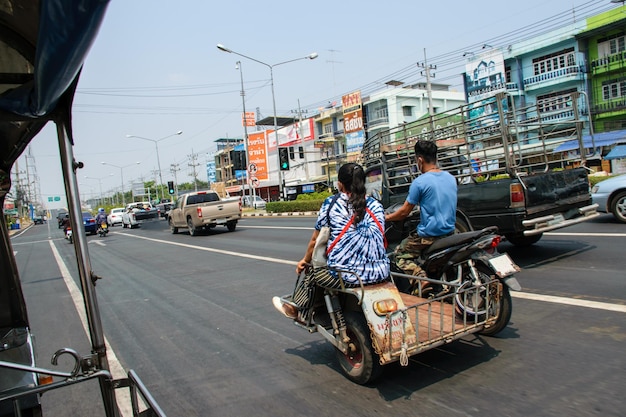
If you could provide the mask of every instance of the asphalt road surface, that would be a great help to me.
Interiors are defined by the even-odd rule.
[[[334,348],[317,334],[308,334],[272,309],[271,296],[291,293],[295,280],[295,262],[301,258],[312,231],[313,218],[244,218],[232,234],[224,226],[194,238],[184,232],[172,235],[163,220],[131,230],[114,227],[106,238],[88,236],[92,270],[101,277],[96,288],[112,366],[119,362],[123,368],[136,370],[168,416],[446,416],[626,416],[626,357],[624,346],[626,339],[626,227],[607,215],[586,223],[547,234],[531,248],[517,248],[505,242],[498,249],[507,252],[523,269],[517,276],[524,290],[513,294],[513,314],[509,326],[496,337],[471,336],[412,357],[408,366],[388,365],[382,377],[369,387],[352,384],[342,374],[336,362]],[[72,245],[62,238],[62,232],[54,224],[34,226],[12,239],[29,309],[31,327],[36,335],[38,366],[49,367],[52,353],[62,347],[71,347],[85,355],[91,347],[67,282],[78,284]],[[97,384],[49,393],[42,398],[45,415],[100,415]]]

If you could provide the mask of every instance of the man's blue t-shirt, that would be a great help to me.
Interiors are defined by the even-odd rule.
[[[446,171],[440,171],[438,172],[429,172],[422,174],[415,179],[410,186],[407,201],[411,204],[420,206],[420,222],[417,228],[418,235],[422,237],[437,237],[453,232],[455,227],[457,200],[457,185],[455,177]]]

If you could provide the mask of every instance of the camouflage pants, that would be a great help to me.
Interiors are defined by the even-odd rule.
[[[424,277],[427,275],[420,266],[420,260],[423,250],[427,248],[435,242],[438,239],[434,237],[420,237],[416,232],[412,232],[409,236],[402,241],[396,248],[394,252],[395,253],[396,265],[404,271],[407,275],[420,276]]]
[[[333,275],[327,267],[311,268],[299,277],[293,295],[292,300],[298,307],[300,319],[307,320],[311,311],[310,310],[314,301],[317,287],[333,288],[338,289],[342,288],[342,281],[340,277]],[[358,287],[358,284],[350,284],[344,282],[343,287]]]

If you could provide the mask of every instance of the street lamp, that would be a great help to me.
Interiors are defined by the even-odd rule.
[[[217,48],[223,52],[232,53],[266,66],[270,69],[270,73],[271,89],[273,108],[274,130],[278,146],[278,131],[277,117],[274,88],[273,67],[300,60],[307,59],[313,60],[318,57],[318,53],[314,52],[306,56],[285,61],[274,64],[269,64],[259,60],[234,51],[221,44],[217,44]],[[283,193],[282,173],[279,168],[278,172],[279,176],[279,188],[282,196]]]
[[[123,168],[129,167],[133,165],[140,164],[140,162],[136,162],[136,163],[123,166],[119,166],[102,161],[101,164],[111,166],[120,169],[121,176],[121,180],[122,206],[126,206],[124,191],[124,183],[123,172]]]
[[[240,71],[241,87],[241,91],[243,114],[244,136],[245,168],[245,181],[248,186],[250,186],[249,166],[248,143],[247,119],[246,115],[245,98],[245,93],[243,77],[243,73],[241,61],[236,61],[236,68]],[[256,196],[256,191],[254,185],[252,188],[253,193],[253,197],[251,201],[254,203]],[[245,195],[245,186],[243,194]]]
[[[158,148],[158,142],[168,138],[176,135],[180,135],[184,132],[179,131],[178,132],[168,135],[159,139],[154,139],[133,135],[127,134],[126,137],[129,138],[136,138],[154,142],[157,156],[158,169],[159,177],[159,183],[160,181],[159,187],[161,194],[161,200],[163,199],[163,195],[162,184],[163,184],[159,153]]]
[[[103,201],[102,184],[102,179],[104,179],[108,177],[108,176],[103,177],[99,178],[86,176],[83,178],[87,179],[96,180],[99,182],[100,198],[100,205],[103,205]],[[113,174],[108,175],[111,176],[113,176]]]

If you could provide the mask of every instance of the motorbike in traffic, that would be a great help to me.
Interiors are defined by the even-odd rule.
[[[396,284],[401,292],[428,298],[436,298],[454,293],[453,301],[456,309],[471,317],[483,317],[489,309],[497,309],[497,321],[480,333],[487,335],[495,335],[507,326],[512,312],[511,290],[520,291],[521,286],[513,275],[521,270],[506,253],[501,254],[496,250],[503,237],[497,234],[497,227],[493,226],[480,230],[454,234],[437,240],[422,252],[422,256],[412,260],[420,266],[423,275],[416,276],[405,273],[399,265],[393,251],[389,255],[392,270],[396,273]],[[495,287],[486,284],[495,279],[499,284],[498,296],[493,298]],[[469,289],[460,293],[460,289]],[[490,297],[495,303],[489,303]]]
[[[407,275],[398,268],[391,252],[392,269],[389,280],[381,283],[364,285],[359,277],[360,286],[337,289],[320,287],[315,291],[311,306],[312,312],[305,320],[295,319],[293,323],[313,333],[319,333],[336,348],[337,361],[346,377],[359,384],[369,384],[381,375],[384,365],[395,362],[407,367],[409,357],[475,333],[494,336],[508,325],[512,311],[512,302],[509,290],[521,290],[520,286],[513,274],[520,270],[507,254],[499,254],[496,249],[501,240],[495,227],[455,234],[438,240],[426,250],[420,263],[426,276]],[[281,296],[280,302],[297,307],[292,301],[292,294]],[[356,275],[353,271],[336,270],[336,274],[349,273]]]
[[[108,226],[106,222],[101,222],[97,230],[98,235],[101,237],[105,237],[108,233]]]
[[[67,227],[66,231],[65,232],[65,239],[67,239],[71,245],[72,242],[73,243],[72,231],[71,227]]]

